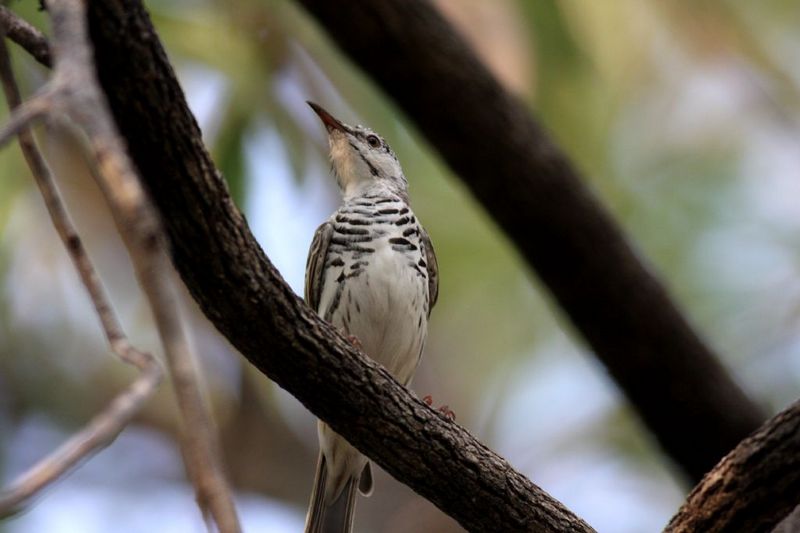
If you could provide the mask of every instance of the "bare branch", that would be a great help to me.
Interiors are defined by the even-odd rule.
[[[54,41],[60,50],[53,79],[65,85],[63,111],[80,125],[87,135],[89,146],[98,169],[99,184],[110,206],[120,232],[128,248],[139,282],[149,301],[163,345],[182,417],[184,457],[189,475],[195,487],[197,499],[206,519],[213,520],[221,532],[238,532],[240,528],[229,487],[224,477],[219,459],[219,447],[208,410],[200,391],[192,357],[182,324],[160,223],[144,192],[110,116],[106,101],[97,84],[86,24],[85,3],[81,0],[60,0],[47,2],[53,21]]]
[[[157,387],[162,377],[161,367],[150,355],[139,352],[130,347],[123,357],[118,348],[114,351],[128,362],[146,355],[148,360],[144,366],[138,365],[142,373],[136,380],[114,399],[108,407],[90,421],[86,426],[64,443],[50,455],[23,474],[0,493],[0,518],[4,518],[20,511],[27,500],[58,479],[80,462],[111,443],[115,439]]]
[[[0,145],[34,118],[51,111],[55,103],[66,100],[63,111],[77,119],[87,132],[93,155],[98,164],[100,183],[131,253],[140,283],[150,302],[164,346],[184,425],[182,442],[188,471],[196,488],[198,501],[205,517],[215,521],[220,531],[233,532],[240,530],[231,495],[218,461],[219,452],[209,415],[198,386],[196,373],[181,322],[159,224],[145,197],[107,113],[103,113],[104,101],[95,84],[81,76],[92,73],[82,3],[69,1],[51,6],[57,40],[65,50],[63,60],[58,60],[52,85],[69,89],[57,99],[55,89],[27,102],[0,134]],[[42,56],[42,50],[50,52],[46,40],[32,27],[4,8],[0,15],[0,22],[9,28],[13,28],[18,41],[44,64],[49,65],[49,56]],[[113,348],[125,359],[140,359],[141,355],[129,346],[105,299],[96,299],[95,304]],[[50,209],[55,209],[66,215],[53,189],[39,185]],[[82,246],[74,230],[65,242],[82,252]],[[96,278],[94,272],[81,270],[81,275]],[[88,260],[83,252],[75,261]],[[126,402],[115,402],[112,407],[124,406]],[[39,156],[39,167],[47,169]],[[89,284],[90,292],[100,284]],[[62,224],[59,232],[68,228]]]
[[[756,432],[744,440],[712,469],[692,491],[678,512],[665,529],[665,533],[686,533],[699,531],[713,533],[748,531],[770,531],[794,509],[800,499],[800,400],[769,420]]]
[[[0,130],[0,149],[23,129],[27,127],[35,120],[50,112],[55,111],[56,101],[53,90],[47,89],[32,97],[22,104],[14,108],[6,124]]]
[[[51,174],[34,141],[32,134],[25,126],[17,133],[21,149],[44,199],[53,223],[74,264],[98,314],[106,337],[112,350],[121,360],[138,368],[141,373],[137,379],[112,401],[110,405],[54,452],[26,472],[0,493],[0,517],[15,513],[28,499],[59,478],[82,460],[111,443],[155,390],[162,377],[162,368],[151,354],[139,351],[130,345],[117,319],[79,236],[71,222],[60,198]],[[0,76],[8,105],[11,110],[20,107],[21,101],[18,87],[14,78],[4,37],[0,29]]]
[[[38,29],[16,15],[5,6],[0,5],[0,28],[4,28],[7,36],[13,41],[19,45],[29,53],[44,66],[51,67],[51,59],[50,48],[46,38]]]

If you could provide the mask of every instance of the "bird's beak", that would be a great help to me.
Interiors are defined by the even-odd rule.
[[[319,105],[310,101],[307,101],[308,104],[320,118],[324,124],[329,133],[336,130],[346,133],[350,130],[343,123],[334,117]]]

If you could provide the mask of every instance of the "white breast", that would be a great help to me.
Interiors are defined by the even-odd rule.
[[[373,228],[380,232],[385,230],[385,235],[374,240],[369,245],[375,250],[366,257],[354,259],[352,254],[344,254],[344,266],[337,268],[330,268],[321,295],[320,312],[322,316],[335,299],[339,275],[350,272],[350,267],[355,260],[366,261],[362,274],[345,280],[335,311],[330,315],[330,321],[345,332],[358,338],[365,352],[383,365],[402,383],[406,384],[410,381],[422,351],[427,332],[426,302],[428,289],[427,280],[414,265],[422,258],[418,241],[415,250],[402,252],[392,247],[389,239],[398,228],[389,226],[385,228]]]

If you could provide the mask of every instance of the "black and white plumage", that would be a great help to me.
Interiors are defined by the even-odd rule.
[[[341,207],[317,229],[309,253],[306,271],[305,300],[318,314],[348,335],[357,339],[363,351],[384,366],[405,386],[411,381],[424,346],[430,312],[438,297],[438,266],[430,239],[409,206],[406,181],[397,158],[382,138],[367,128],[347,126],[318,106],[308,102],[324,123],[329,134],[330,156],[343,199]],[[306,526],[308,533],[339,533],[352,531],[356,489],[367,495],[372,491],[372,476],[368,460],[325,424],[319,421],[320,456]]]

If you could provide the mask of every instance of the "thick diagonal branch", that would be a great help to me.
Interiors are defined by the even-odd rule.
[[[173,260],[197,302],[221,332],[254,364],[375,461],[473,531],[586,531],[590,528],[463,429],[416,399],[383,369],[360,354],[330,326],[320,320],[285,284],[256,242],[240,212],[235,208],[225,185],[202,144],[200,133],[146,13],[138,0],[92,0],[90,4],[90,24],[100,79],[121,132],[125,136],[130,152],[164,218],[172,247]]]
[[[619,227],[583,183],[573,165],[533,119],[525,105],[504,90],[451,27],[425,0],[382,0],[378,2],[331,2],[327,0],[300,0],[339,46],[396,101],[503,229],[610,372],[641,417],[669,455],[695,481],[766,418],[758,407],[749,400],[682,316],[657,278],[638,258]]]

